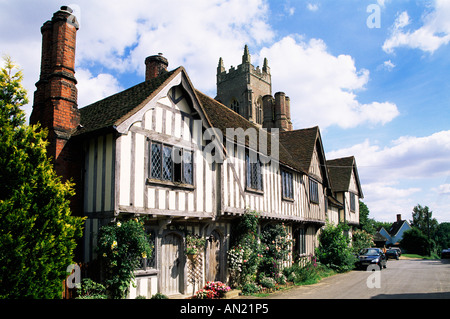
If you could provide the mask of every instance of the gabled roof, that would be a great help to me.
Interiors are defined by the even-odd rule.
[[[280,141],[287,147],[288,147],[291,154],[295,159],[301,169],[308,174],[311,163],[312,158],[319,132],[318,126],[310,128],[290,131],[280,132]]]
[[[349,157],[347,157],[330,160],[327,161],[327,166],[329,174],[331,181],[331,187],[334,192],[345,192],[349,191],[352,171],[354,174],[359,193],[359,197],[363,198],[363,194],[356,165],[356,161],[353,155]]]
[[[407,223],[409,225],[406,220],[401,220],[393,223],[389,229],[388,233],[393,237],[395,237],[398,233],[404,224],[405,223]]]
[[[319,156],[321,170],[323,179],[324,179],[323,184],[329,185],[329,179],[326,167],[326,160],[320,133],[319,127],[315,126],[310,128],[280,132],[280,142],[288,149],[291,156],[301,170],[307,174],[309,173],[310,167],[314,152],[316,149]]]
[[[147,103],[164,85],[164,83],[169,82],[173,77],[181,72],[183,68],[179,68],[172,71],[163,73],[163,74],[151,80],[140,83],[116,94],[110,96],[80,109],[81,118],[80,123],[83,126],[73,135],[79,135],[107,128],[112,128],[118,125],[127,117],[134,113],[136,109],[141,107]]]

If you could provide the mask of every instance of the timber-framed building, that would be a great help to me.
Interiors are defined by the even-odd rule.
[[[40,29],[43,35],[41,73],[35,94],[31,123],[39,122],[49,129],[49,154],[53,157],[57,173],[65,179],[71,178],[75,181],[77,194],[72,205],[74,214],[87,217],[82,245],[78,255],[79,262],[92,263],[97,259],[95,248],[99,228],[113,220],[135,216],[148,216],[146,227],[155,244],[154,255],[136,271],[136,285],[130,289],[130,298],[140,295],[149,297],[158,292],[168,295],[192,294],[207,281],[228,281],[227,258],[232,222],[247,211],[257,211],[261,217],[261,228],[271,223],[284,223],[294,238],[293,253],[301,258],[313,255],[318,243],[318,231],[325,225],[331,207],[338,212],[345,207],[331,187],[337,182],[330,177],[319,127],[293,130],[290,115],[290,100],[283,92],[271,93],[270,70],[266,59],[262,70],[251,65],[247,45],[244,50],[243,64],[227,73],[220,58],[218,70],[218,96],[214,99],[197,90],[183,67],[168,70],[169,62],[161,55],[152,55],[145,60],[146,72],[144,81],[123,91],[86,106],[78,107],[75,74],[75,51],[77,24],[70,8],[63,7]],[[188,231],[207,238],[205,249],[194,264],[184,254],[185,241]],[[360,184],[352,194],[362,196]],[[233,84],[232,77],[242,79]],[[253,136],[258,143],[252,143]]]

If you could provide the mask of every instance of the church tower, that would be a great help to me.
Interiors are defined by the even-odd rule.
[[[258,67],[255,68],[251,63],[251,58],[247,45],[245,45],[244,52],[242,59],[242,63],[235,68],[231,67],[227,73],[222,58],[220,58],[217,70],[217,95],[215,99],[232,109],[248,120],[262,127],[264,119],[263,110],[263,97],[266,95],[271,95],[271,80],[270,69],[268,65],[267,59],[264,59],[264,64],[262,70]]]

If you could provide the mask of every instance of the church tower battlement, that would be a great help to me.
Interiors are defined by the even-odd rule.
[[[245,45],[244,52],[242,59],[242,63],[236,67],[231,67],[228,72],[225,70],[223,59],[220,57],[217,72],[217,94],[216,99],[225,105],[229,107],[250,121],[261,126],[264,120],[263,113],[263,107],[262,98],[266,95],[271,95],[271,80],[270,69],[266,58],[261,70],[259,66],[255,68],[251,63],[251,58],[247,45]]]
[[[220,57],[217,69],[217,95],[215,99],[233,110],[251,122],[261,127],[269,129],[274,128],[278,128],[282,131],[293,130],[290,116],[290,99],[282,92],[277,92],[272,98],[272,86],[270,69],[268,65],[268,61],[265,57],[262,69],[259,66],[255,68],[251,63],[251,58],[247,45],[245,45],[242,63],[236,67],[231,67],[227,73],[224,64],[223,59]]]

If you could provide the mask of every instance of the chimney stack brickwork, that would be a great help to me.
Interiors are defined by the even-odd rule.
[[[157,54],[159,55],[155,55],[147,57],[145,61],[146,69],[145,76],[145,80],[147,81],[157,77],[158,76],[167,71],[168,64],[168,60],[164,57],[163,58],[162,53]]]
[[[75,57],[76,35],[78,28],[78,24],[69,7],[63,6],[60,10],[55,13],[50,21],[45,22],[41,29],[42,37],[42,46],[41,69],[40,79],[36,84],[33,109],[30,119],[30,124],[35,124],[39,122],[43,127],[48,129],[49,133],[49,155],[57,160],[70,136],[80,123],[80,115],[77,105],[77,92],[75,74]]]
[[[70,179],[75,182],[76,195],[72,201],[72,211],[79,215],[80,209],[80,203],[81,157],[80,145],[70,137],[76,130],[80,123],[80,114],[77,103],[77,93],[75,73],[75,59],[76,33],[79,26],[71,8],[64,6],[53,15],[52,19],[44,23],[41,28],[42,38],[42,48],[40,77],[36,85],[36,90],[34,94],[34,100],[32,113],[30,117],[30,124],[40,123],[42,127],[48,130],[48,141],[47,154],[52,161],[57,174],[65,181]]]

